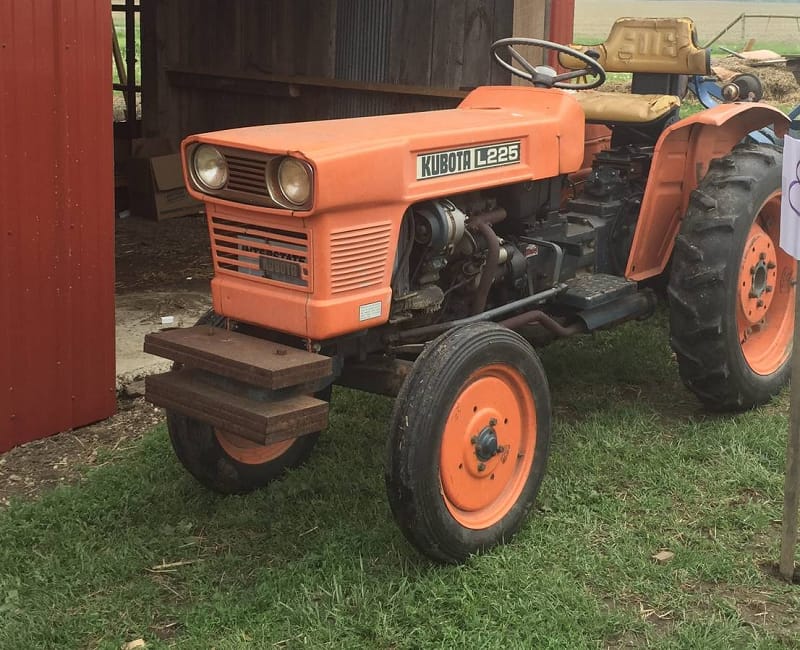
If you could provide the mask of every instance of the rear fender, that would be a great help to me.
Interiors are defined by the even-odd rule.
[[[691,193],[708,171],[711,160],[727,155],[749,132],[771,125],[780,138],[788,130],[789,120],[782,112],[766,104],[738,103],[721,105],[698,113],[676,123],[665,130],[657,143],[627,266],[626,278],[639,281],[661,274],[668,263]]]

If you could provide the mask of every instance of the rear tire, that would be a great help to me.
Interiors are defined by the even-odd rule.
[[[766,403],[789,379],[794,321],[796,262],[779,248],[781,179],[781,153],[771,145],[742,144],[736,147],[728,156],[713,161],[708,173],[693,194],[675,246],[669,285],[671,344],[677,356],[680,374],[685,384],[706,406],[721,410],[740,410]]]
[[[281,477],[288,469],[299,467],[310,457],[319,436],[318,432],[270,445],[260,445],[175,411],[167,410],[167,425],[171,443],[177,457],[189,473],[207,488],[222,494],[244,494],[260,488]],[[226,319],[210,310],[198,320],[196,325],[208,325],[212,327],[224,327]],[[315,395],[319,399],[330,400],[331,390],[329,386]]]
[[[390,505],[397,522],[407,539],[421,552],[438,562],[461,562],[470,555],[509,540],[521,526],[533,504],[546,468],[550,434],[550,395],[544,371],[532,347],[519,334],[492,323],[478,323],[450,330],[428,345],[417,360],[397,398],[391,420],[386,473],[386,485]]]

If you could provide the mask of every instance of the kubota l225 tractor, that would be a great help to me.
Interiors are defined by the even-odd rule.
[[[709,73],[709,52],[696,46],[693,23],[687,19],[620,19],[603,45],[579,48],[531,39],[505,39],[492,45],[493,58],[531,86],[480,87],[453,110],[245,128],[188,137],[181,148],[190,193],[205,202],[214,264],[213,311],[195,327],[149,334],[144,349],[175,361],[173,371],[147,379],[147,399],[166,408],[169,434],[178,458],[203,485],[226,494],[257,489],[306,460],[326,423],[332,383],[397,396],[390,424],[385,477],[389,501],[399,527],[415,547],[437,561],[454,562],[512,537],[530,511],[545,470],[551,427],[550,389],[532,342],[589,332],[652,313],[656,298],[651,285],[667,285],[672,345],[684,383],[712,409],[743,409],[766,402],[786,382],[791,352],[796,263],[778,248],[781,166],[779,150],[770,145],[741,144],[747,133],[769,125],[782,134],[788,121],[778,110],[759,103],[729,103],[678,119],[687,76]],[[527,62],[519,47],[532,45],[556,51],[565,73]],[[633,73],[632,93],[597,93],[607,70]],[[588,136],[605,126],[611,142],[599,152]]]

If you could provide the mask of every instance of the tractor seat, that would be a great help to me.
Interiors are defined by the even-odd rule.
[[[607,72],[632,73],[631,94],[606,92],[580,91],[576,97],[586,113],[587,122],[610,124],[645,124],[657,122],[676,112],[681,104],[681,98],[685,93],[687,75],[710,74],[710,51],[697,46],[694,22],[688,18],[620,18],[614,24],[608,37],[604,43],[589,46],[571,45],[573,49],[593,54]],[[575,70],[585,68],[585,64],[577,59],[562,53],[558,62],[565,68]]]
[[[663,118],[681,106],[681,98],[675,95],[645,94],[630,94],[610,92],[580,91],[574,95],[584,111],[587,121],[591,123],[626,124],[648,124]]]

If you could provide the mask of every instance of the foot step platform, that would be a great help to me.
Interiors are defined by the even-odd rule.
[[[144,351],[151,354],[173,360],[187,367],[200,369],[252,385],[272,390],[294,386],[329,376],[333,371],[331,358],[225,329],[203,326],[195,326],[152,333],[145,336]]]
[[[174,410],[260,444],[271,444],[322,430],[327,426],[328,414],[328,403],[307,395],[284,397],[275,401],[263,401],[244,394],[263,391],[242,391],[232,392],[219,387],[204,371],[189,368],[145,377],[146,399],[155,405]]]
[[[618,276],[603,274],[594,274],[577,277],[566,281],[568,289],[558,296],[557,302],[580,310],[587,310],[595,308],[620,298],[637,293],[637,283]]]

